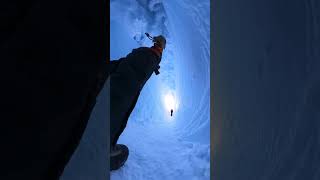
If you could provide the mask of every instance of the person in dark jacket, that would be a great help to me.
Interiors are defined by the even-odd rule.
[[[118,139],[125,128],[129,117],[137,102],[140,92],[148,79],[149,79],[154,71],[156,75],[160,72],[157,70],[161,67],[159,65],[162,56],[162,52],[166,45],[166,39],[161,35],[153,38],[154,45],[151,48],[147,47],[142,47],[135,49],[125,57],[120,59],[117,61],[112,61],[112,69],[110,75],[110,103],[111,107],[110,122],[110,135],[111,139],[110,162],[111,170],[115,170],[120,168],[124,164],[128,157],[129,151],[125,145],[117,144]]]

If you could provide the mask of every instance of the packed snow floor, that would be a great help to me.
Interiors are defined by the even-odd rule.
[[[130,151],[129,153],[129,157],[126,163],[121,169],[111,172],[111,180],[175,180],[179,179],[188,180],[210,180],[210,149],[209,145],[196,144],[180,140],[174,135],[175,128],[166,122],[154,124],[140,124],[130,119],[124,132],[120,138],[118,143],[127,145]]]

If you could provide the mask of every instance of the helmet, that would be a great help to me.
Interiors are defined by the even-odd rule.
[[[166,45],[166,40],[164,36],[160,35],[159,36],[153,37],[153,42],[158,45],[163,49],[165,49]]]

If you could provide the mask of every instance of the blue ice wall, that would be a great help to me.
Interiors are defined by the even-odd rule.
[[[201,2],[192,0],[182,1],[164,1],[164,5],[169,23],[168,24],[168,28],[172,38],[173,50],[172,58],[174,59],[174,65],[176,72],[175,83],[176,81],[176,92],[180,104],[177,115],[178,131],[182,137],[186,138],[193,141],[200,141],[205,143],[209,143],[210,135],[210,115],[209,111],[210,105],[210,1],[201,1]]]

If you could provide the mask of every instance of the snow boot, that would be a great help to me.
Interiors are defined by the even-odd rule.
[[[122,144],[117,144],[111,148],[110,157],[110,169],[112,170],[116,170],[123,166],[127,159],[129,154],[129,150],[128,147]]]

